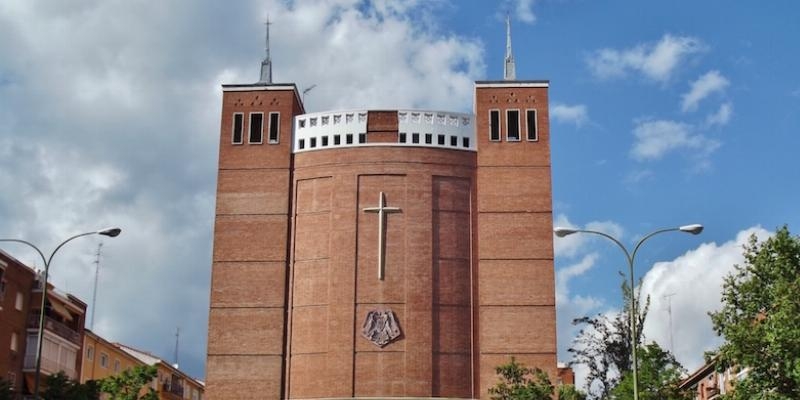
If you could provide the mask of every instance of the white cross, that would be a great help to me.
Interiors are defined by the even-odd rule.
[[[385,227],[386,213],[396,213],[401,211],[400,208],[394,207],[385,207],[385,201],[384,192],[380,192],[379,199],[379,203],[378,207],[370,207],[362,209],[365,212],[377,213],[379,221],[378,224],[378,280],[384,280],[385,262],[385,240],[386,234]]]

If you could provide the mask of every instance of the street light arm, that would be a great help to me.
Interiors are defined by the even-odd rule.
[[[645,241],[654,236],[658,234],[668,232],[675,231],[679,231],[681,228],[667,228],[663,229],[657,230],[646,235],[641,239],[637,243],[635,246],[630,259],[634,259],[639,249]]]
[[[46,265],[49,266],[49,265],[52,260],[54,256],[58,251],[58,250],[66,244],[74,239],[85,236],[93,235],[98,233],[98,231],[94,231],[92,232],[88,232],[75,235],[67,239],[62,242],[54,249],[49,258]]]
[[[610,235],[603,232],[590,230],[576,230],[575,232],[589,233],[599,235],[605,237],[613,242],[622,250],[626,257],[629,264],[632,264],[633,256],[629,252],[625,246],[617,239]],[[634,254],[635,256],[635,251]]]
[[[0,242],[15,242],[25,244],[29,246],[35,250],[40,255],[45,267],[48,263],[47,259],[43,254],[40,249],[31,243],[24,240],[18,239],[0,239]]]

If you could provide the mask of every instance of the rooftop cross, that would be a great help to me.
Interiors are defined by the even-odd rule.
[[[506,22],[507,34],[506,53],[504,63],[504,80],[516,80],[514,58],[513,58],[511,42],[511,34],[510,17],[511,16],[507,15]]]
[[[266,42],[265,53],[266,51],[265,59],[262,61],[261,66],[260,83],[272,84],[272,66],[270,53],[269,34],[269,27],[271,24],[269,20],[269,16],[268,15],[265,23],[266,29]]]

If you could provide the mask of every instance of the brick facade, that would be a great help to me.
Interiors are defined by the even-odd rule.
[[[461,117],[432,112],[367,111],[306,118],[294,84],[224,85],[208,343],[207,392],[208,399],[402,397],[487,398],[487,389],[497,381],[493,368],[515,356],[520,362],[541,368],[556,377],[556,347],[549,134],[546,82],[476,82],[474,117]],[[362,326],[369,311],[392,311],[402,334],[381,348],[362,336]],[[361,122],[363,131],[298,140],[298,130],[349,122]],[[412,132],[403,132],[404,123],[415,120],[443,126],[442,133],[420,131],[420,142],[411,142]],[[384,249],[379,249],[379,215],[363,209],[377,207],[382,192],[386,206],[400,209],[385,216]],[[264,113],[263,144],[249,144],[250,114]],[[281,116],[278,142],[267,142],[269,114],[277,112]],[[490,110],[498,110],[500,141],[490,141]],[[529,140],[527,110],[535,110],[536,135]],[[386,258],[383,279],[379,279],[379,254]],[[236,127],[241,127],[242,144],[233,144]],[[452,126],[470,130],[468,135],[459,137]],[[518,124],[506,119],[517,116]]]

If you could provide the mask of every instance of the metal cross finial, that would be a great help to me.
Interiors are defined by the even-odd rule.
[[[401,212],[400,208],[394,207],[386,207],[385,202],[385,197],[384,192],[380,192],[379,197],[379,203],[378,207],[372,207],[364,208],[363,211],[366,212],[377,213],[379,221],[378,224],[378,279],[383,281],[385,273],[385,240],[386,234],[385,227],[386,213],[396,213]]]
[[[265,23],[266,29],[265,54],[265,59],[262,61],[261,66],[260,82],[270,84],[272,83],[272,66],[270,53],[269,32],[269,28],[272,23],[269,20],[269,14]]]

